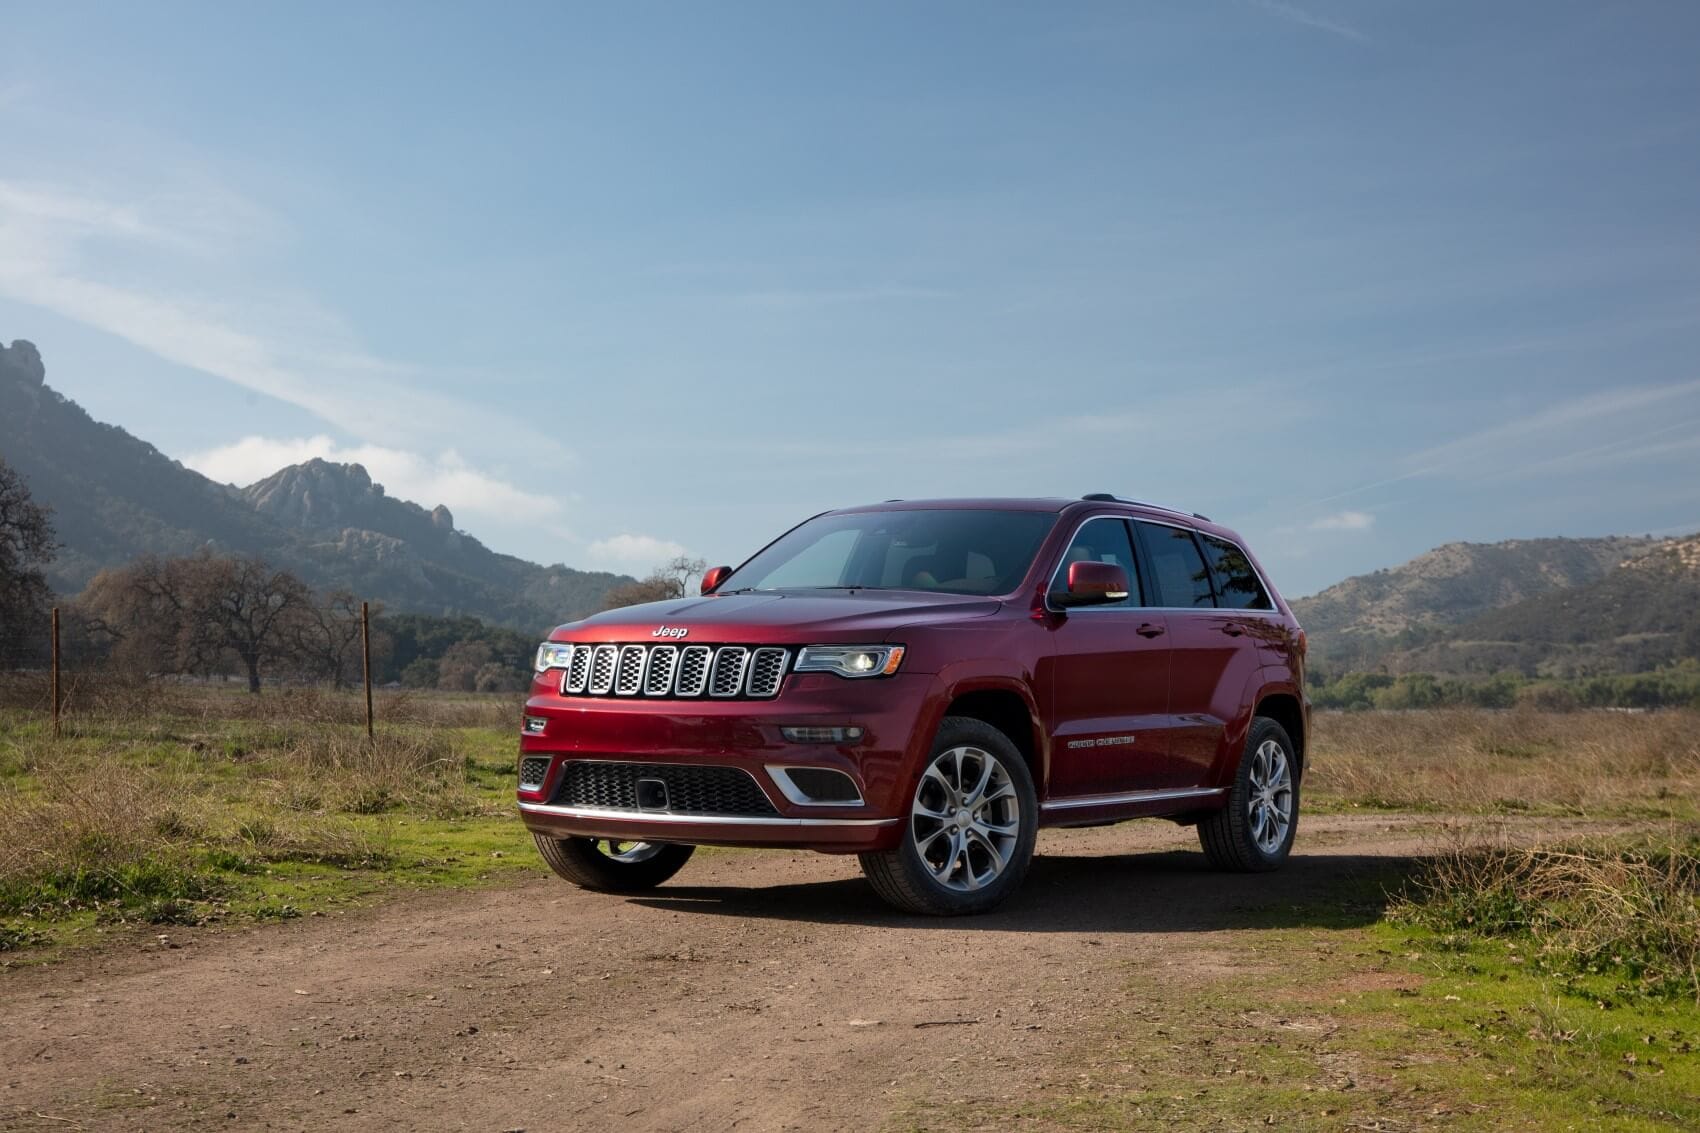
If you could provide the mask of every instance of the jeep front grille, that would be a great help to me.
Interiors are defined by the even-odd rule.
[[[782,647],[616,644],[574,645],[561,677],[560,690],[563,696],[607,696],[669,698],[769,699],[777,695],[791,661],[790,651]]]
[[[753,777],[742,769],[732,767],[581,760],[566,762],[553,802],[558,805],[638,812],[638,780],[658,780],[666,785],[667,812],[686,815],[770,817],[778,813]]]

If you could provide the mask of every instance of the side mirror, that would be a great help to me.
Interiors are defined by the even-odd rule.
[[[1131,588],[1125,568],[1114,564],[1094,561],[1079,561],[1069,565],[1066,592],[1054,598],[1058,605],[1069,607],[1096,605],[1122,601],[1128,597]]]
[[[700,585],[700,594],[705,595],[712,594],[730,574],[732,569],[728,566],[722,565],[713,567],[706,571],[702,577]]]

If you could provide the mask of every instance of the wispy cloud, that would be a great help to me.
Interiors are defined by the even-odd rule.
[[[361,349],[341,320],[303,295],[255,291],[247,255],[284,231],[280,221],[257,205],[215,185],[174,186],[165,190],[115,194],[44,184],[0,180],[0,296],[45,309],[119,337],[161,358],[305,410],[343,431],[380,442],[419,448],[421,437],[447,438],[469,421],[486,425],[498,436],[514,424],[468,401],[429,389],[428,375],[408,363],[377,357]],[[112,266],[139,251],[145,252],[146,276],[128,280]],[[220,282],[232,279],[242,284],[221,289]],[[194,282],[173,286],[174,277]]]
[[[1370,42],[1370,37],[1357,29],[1335,20],[1318,15],[1312,12],[1281,0],[1248,0],[1256,7],[1285,20],[1344,38],[1359,42]]]
[[[587,549],[591,558],[603,565],[641,573],[661,565],[670,559],[687,554],[686,548],[679,543],[643,534],[622,533],[592,542]]]
[[[1317,507],[1407,481],[1440,476],[1474,480],[1573,470],[1605,456],[1618,460],[1648,459],[1687,449],[1686,443],[1648,445],[1648,440],[1690,427],[1687,420],[1673,424],[1668,418],[1687,402],[1700,401],[1700,379],[1669,384],[1633,386],[1581,395],[1414,452],[1401,459],[1404,471],[1313,500],[1306,506]]]
[[[1375,525],[1375,517],[1373,513],[1355,510],[1345,510],[1315,519],[1308,526],[1311,531],[1329,531],[1360,532],[1370,530]]]

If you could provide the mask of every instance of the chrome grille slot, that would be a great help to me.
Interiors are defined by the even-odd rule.
[[[769,698],[776,695],[787,667],[788,654],[785,649],[765,646],[754,651],[748,666],[747,695],[753,698]]]
[[[574,646],[567,666],[562,679],[562,693],[566,695],[578,695],[584,692],[588,679],[592,649],[587,646]]]
[[[689,646],[682,650],[675,692],[678,697],[698,697],[703,695],[708,679],[711,650],[704,646]]]
[[[644,692],[645,696],[660,697],[667,696],[672,690],[674,677],[678,667],[679,649],[674,646],[655,646],[650,649],[648,672],[644,684]]]
[[[612,645],[600,645],[595,647],[592,658],[590,679],[587,688],[588,693],[592,695],[607,695],[612,689],[615,677],[619,647]]]
[[[722,698],[736,696],[742,689],[749,651],[742,646],[723,646],[716,651],[713,664],[709,695]]]
[[[575,645],[562,674],[560,689],[562,696],[670,698],[770,699],[778,695],[789,668],[793,650],[781,646],[709,645],[651,645],[643,643],[606,643]]]
[[[635,695],[642,691],[647,653],[646,647],[641,645],[626,645],[619,649],[614,687],[615,694],[624,696]]]

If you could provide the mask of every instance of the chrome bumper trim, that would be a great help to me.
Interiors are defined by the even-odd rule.
[[[522,813],[579,819],[664,824],[782,827],[868,827],[894,825],[902,818],[860,819],[765,817],[694,815],[598,808],[573,807],[523,802],[517,804]]]
[[[1139,791],[1089,796],[1071,796],[1048,801],[1041,805],[1041,811],[1111,806],[1129,804],[1221,796],[1226,793],[1226,788],[1191,788]]]

